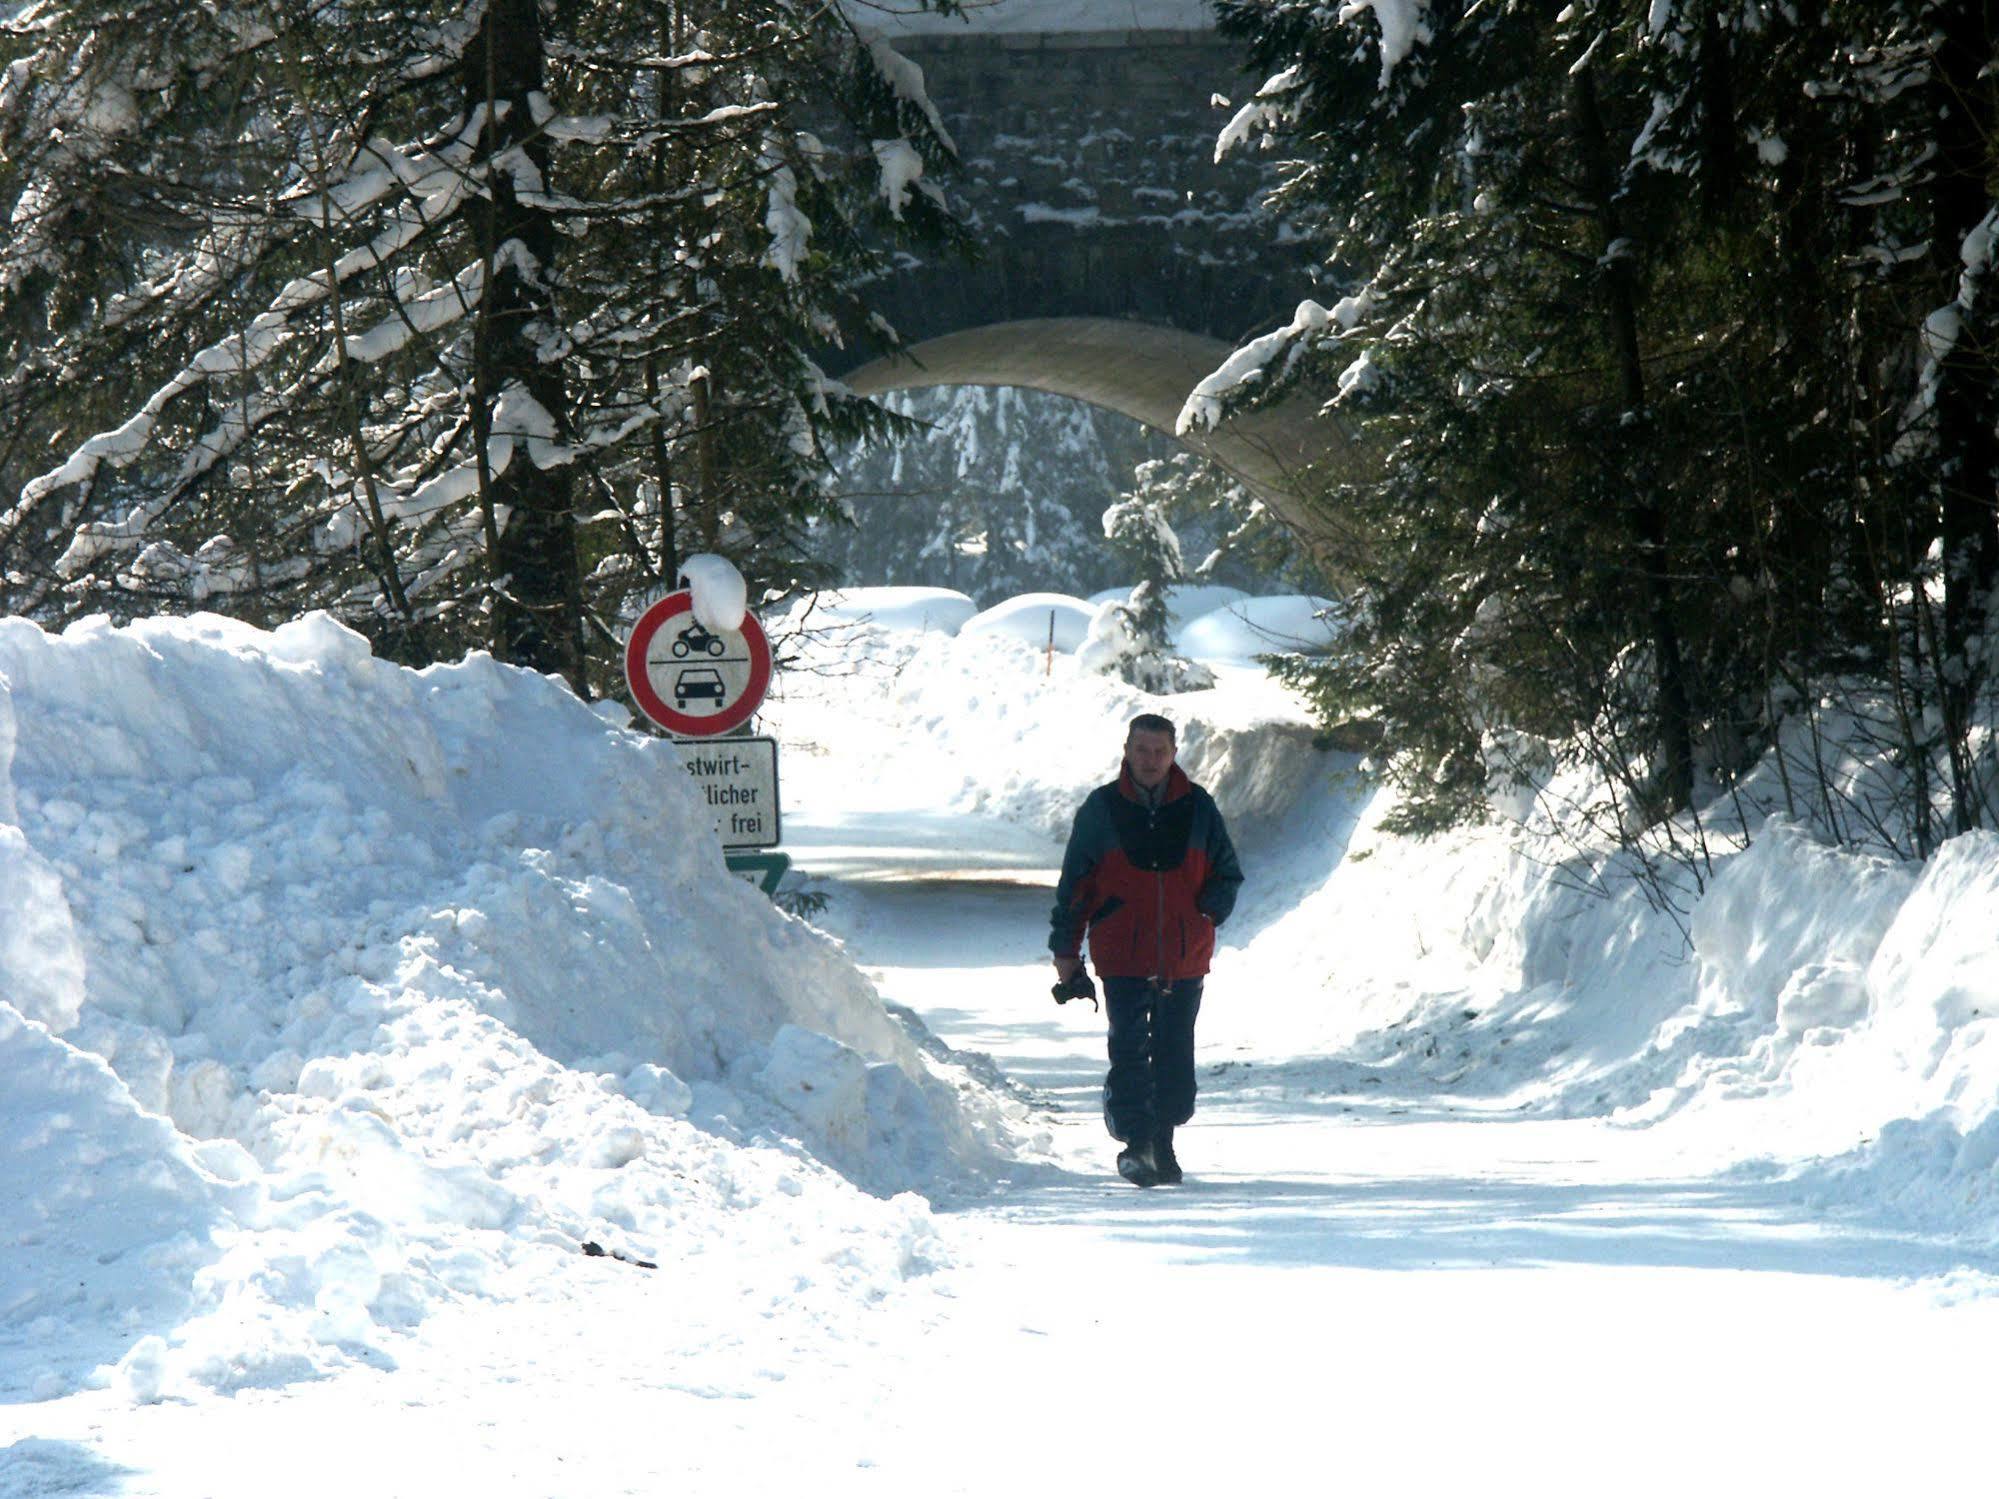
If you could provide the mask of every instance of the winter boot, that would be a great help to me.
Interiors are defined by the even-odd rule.
[[[1118,1155],[1116,1163],[1119,1174],[1135,1186],[1148,1189],[1158,1183],[1159,1177],[1150,1141],[1129,1143]]]
[[[1183,1173],[1173,1149],[1173,1126],[1164,1126],[1159,1129],[1153,1140],[1153,1157],[1157,1182],[1164,1185],[1180,1185],[1183,1180]]]

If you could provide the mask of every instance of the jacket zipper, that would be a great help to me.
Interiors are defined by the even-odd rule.
[[[1156,980],[1162,985],[1167,982],[1166,973],[1167,967],[1164,928],[1164,869],[1155,871],[1156,901],[1155,933],[1157,962],[1155,973]],[[1148,806],[1148,834],[1155,832],[1158,806]]]

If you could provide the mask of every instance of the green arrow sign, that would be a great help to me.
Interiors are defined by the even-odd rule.
[[[759,885],[765,895],[774,897],[781,881],[790,866],[789,854],[779,851],[767,851],[755,853],[727,853],[726,858],[727,867],[732,873]]]

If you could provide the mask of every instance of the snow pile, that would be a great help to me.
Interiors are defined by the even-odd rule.
[[[547,679],[478,658],[417,673],[372,659],[363,639],[319,615],[267,634],[214,616],[113,628],[97,619],[54,638],[21,619],[0,623],[0,1127],[12,1144],[0,1181],[0,1389],[48,1398],[89,1382],[155,1400],[189,1383],[225,1390],[280,1383],[354,1363],[393,1365],[397,1335],[447,1304],[560,1289],[594,1251],[659,1262],[724,1296],[755,1276],[817,1296],[875,1295],[925,1266],[934,1246],[926,1208],[912,1196],[878,1201],[819,1163],[878,1193],[972,1180],[1003,1140],[1006,1111],[882,1004],[838,950],[723,870],[709,822],[669,744],[624,730]]]
[[[1040,592],[1014,596],[974,615],[961,626],[959,633],[966,636],[999,635],[1047,648],[1052,638],[1053,649],[1067,653],[1078,649],[1088,632],[1096,609],[1085,601],[1066,594]]]
[[[1213,792],[1229,817],[1251,823],[1285,819],[1328,764],[1298,703],[1256,668],[1219,667],[1214,688],[1159,697],[1093,669],[1077,655],[1095,611],[1081,601],[1035,593],[1002,602],[952,636],[875,628],[805,644],[805,667],[777,683],[770,717],[787,751],[837,755],[865,745],[869,770],[842,794],[859,806],[873,789],[942,810],[991,814],[1056,837],[1065,836],[1077,805],[1089,790],[1117,775],[1126,723],[1140,713],[1164,713],[1179,726],[1179,763]],[[1046,652],[1049,608],[1057,610],[1057,652]]]
[[[688,556],[679,567],[679,583],[691,592],[691,610],[696,620],[706,629],[720,633],[740,631],[747,608],[747,584],[741,574],[729,560],[716,554],[703,553]]]
[[[1610,1117],[1628,1127],[1657,1127],[1706,1164],[1792,1178],[1805,1201],[1999,1245],[1999,1045],[1999,837],[1982,832],[1954,839],[1923,865],[1830,848],[1781,816],[1765,820],[1748,849],[1723,858],[1686,927],[1647,903],[1624,869],[1601,887],[1575,852],[1503,827],[1467,830],[1420,843],[1379,835],[1372,805],[1352,817],[1322,816],[1318,834],[1343,844],[1344,859],[1285,910],[1284,893],[1250,890],[1251,998],[1224,1021],[1261,1052],[1342,1057],[1345,1065],[1299,1076],[1300,1087],[1322,1094],[1376,1087],[1445,1094],[1464,1108]]]
[[[956,590],[934,587],[902,586],[862,588],[819,594],[809,610],[801,610],[797,622],[811,628],[873,624],[889,631],[932,630],[953,635],[978,612],[978,605],[968,596]]]
[[[1335,639],[1334,601],[1310,595],[1286,595],[1240,599],[1222,604],[1187,621],[1176,629],[1175,645],[1184,655],[1203,660],[1248,663],[1263,655],[1324,651]]]

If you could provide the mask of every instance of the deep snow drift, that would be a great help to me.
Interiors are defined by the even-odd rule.
[[[51,1398],[106,1382],[136,1399],[281,1384],[356,1363],[393,1367],[399,1336],[445,1304],[543,1294],[597,1253],[671,1264],[679,1283],[718,1298],[866,1298],[925,1268],[936,1242],[923,1192],[975,1181],[1005,1150],[1007,1103],[963,1075],[910,1019],[892,1016],[839,950],[728,872],[673,749],[575,701],[558,683],[481,658],[417,673],[372,659],[363,639],[320,615],[270,632],[201,615],[118,628],[87,621],[54,638],[21,619],[0,623],[0,1136],[0,1398]]]

